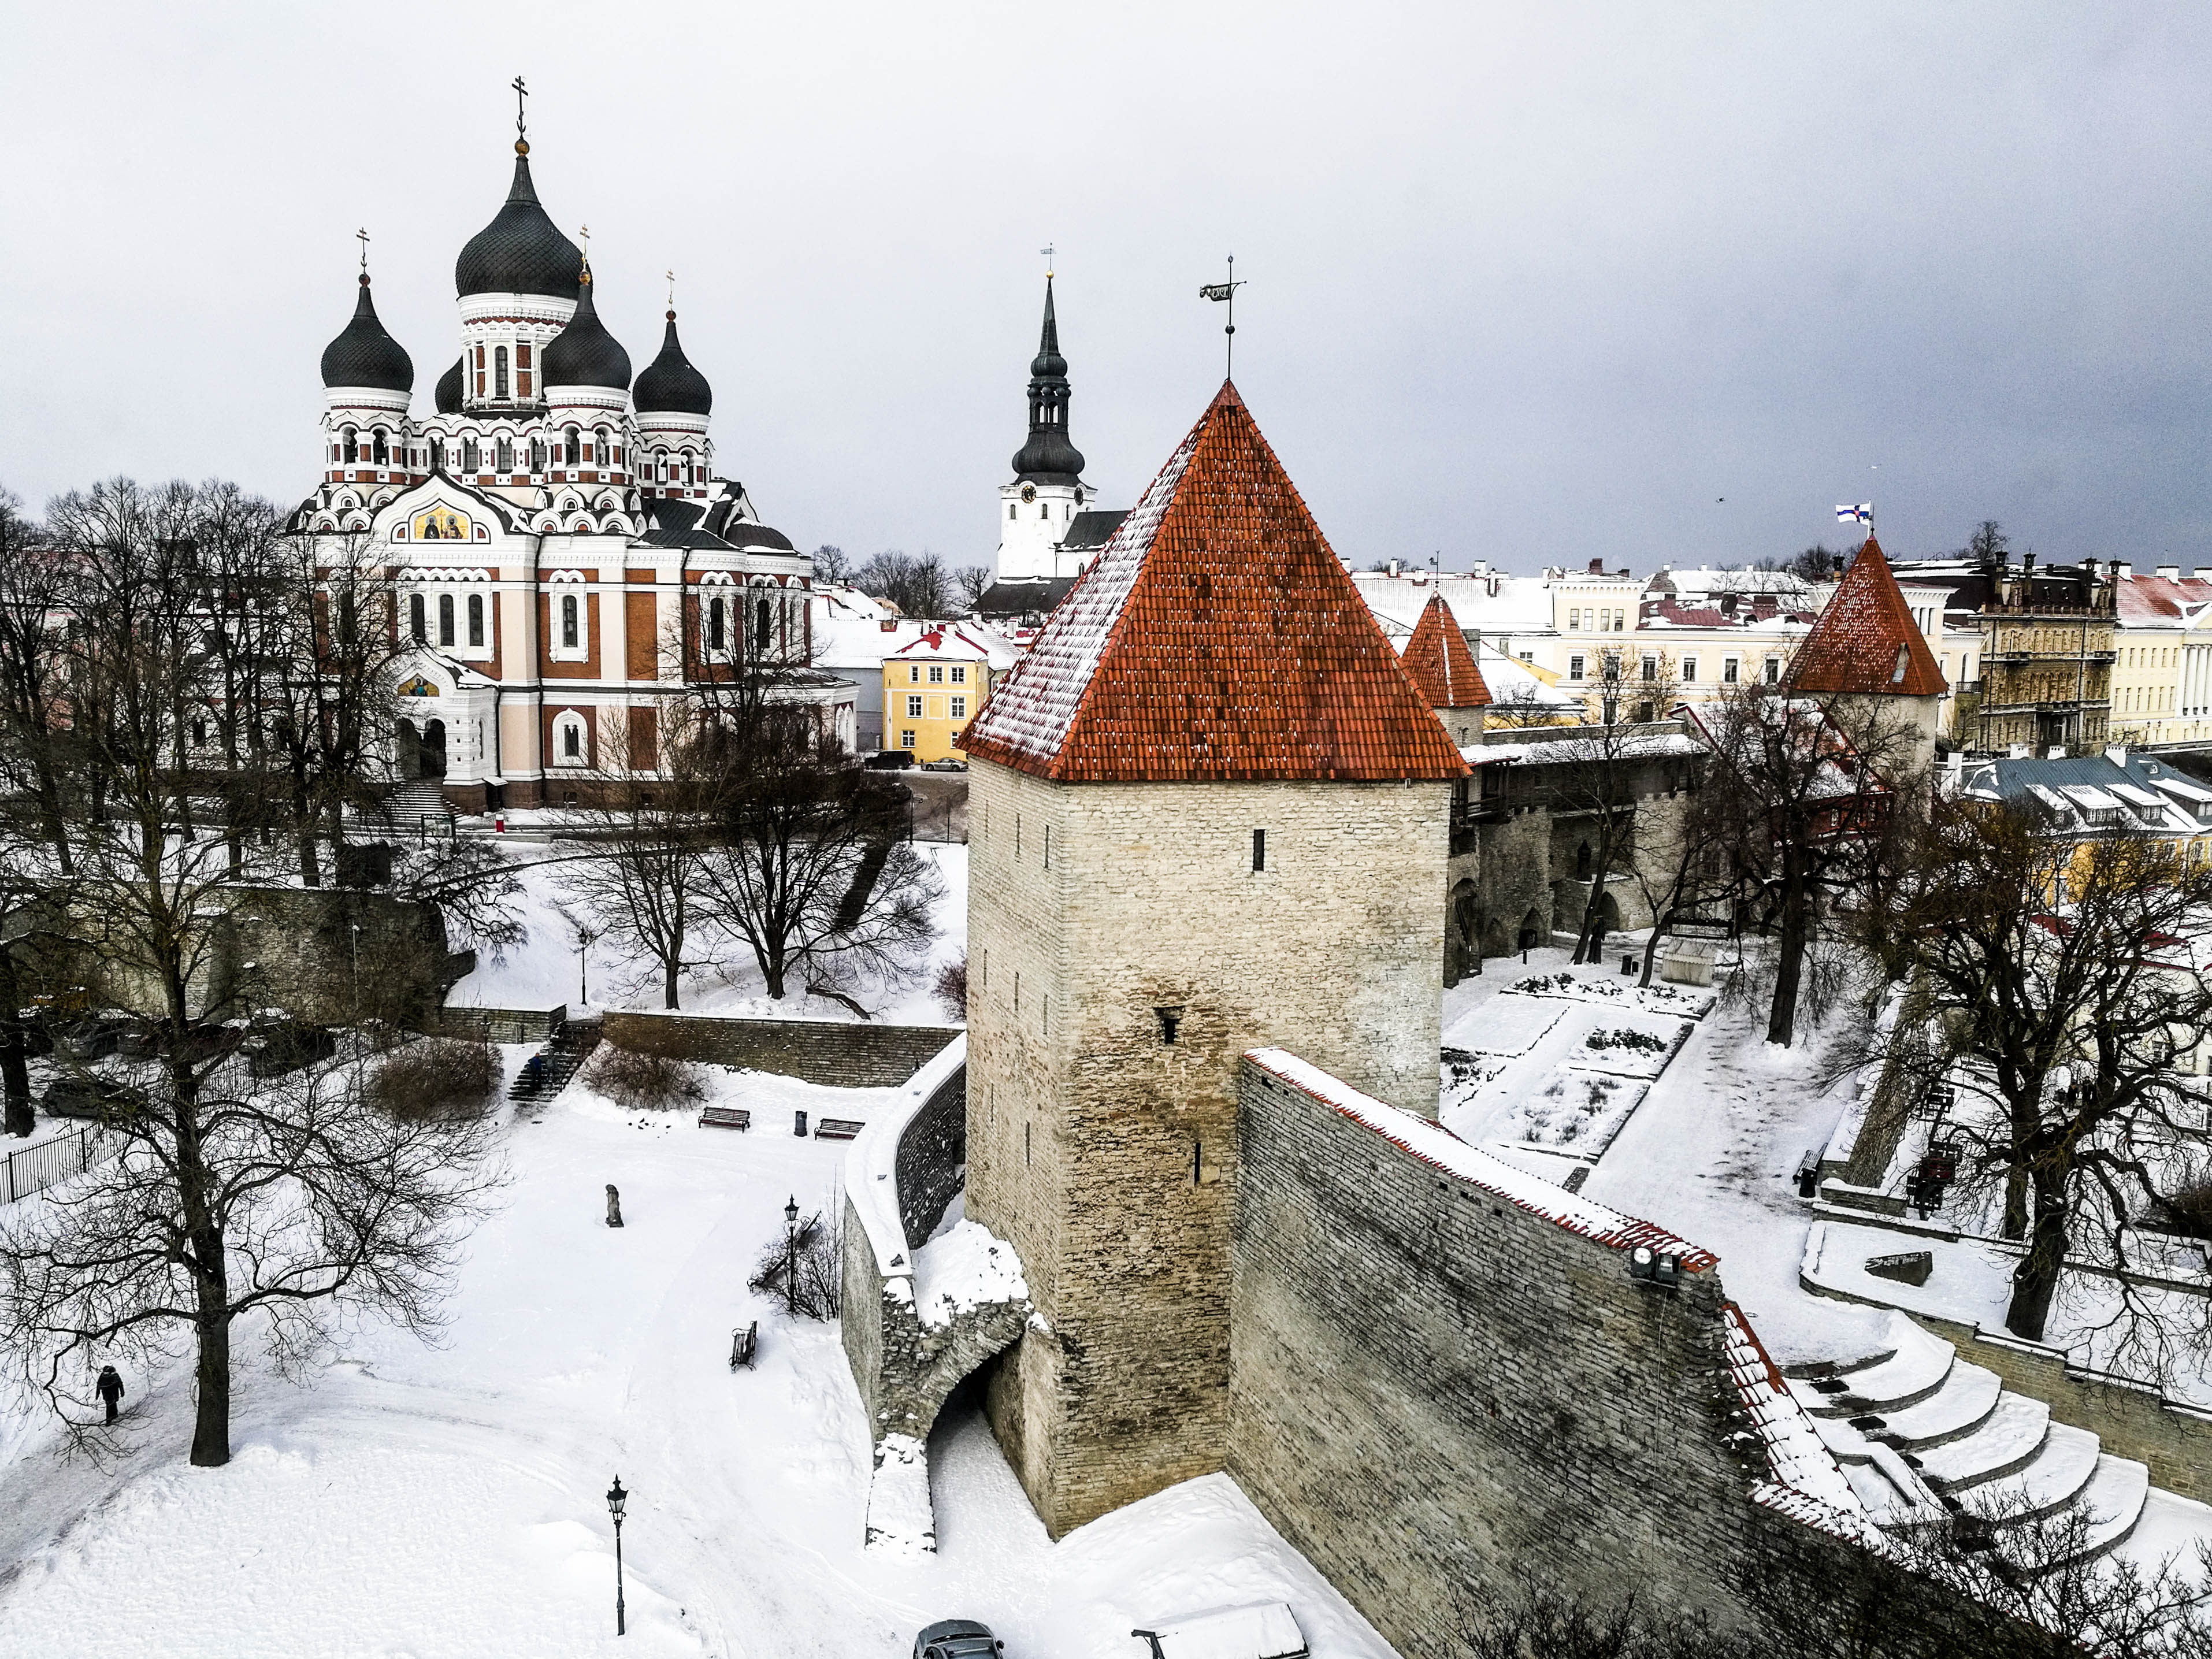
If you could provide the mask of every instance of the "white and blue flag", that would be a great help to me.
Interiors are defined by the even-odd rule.
[[[1873,519],[1873,504],[1869,503],[1853,504],[1839,504],[1835,507],[1836,520],[1840,523],[1854,523],[1871,525]]]

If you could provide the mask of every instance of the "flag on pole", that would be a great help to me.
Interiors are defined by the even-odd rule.
[[[1218,284],[1208,284],[1202,286],[1200,291],[1202,298],[1216,301],[1226,301],[1231,298],[1234,287],[1240,284],[1225,283]]]
[[[1874,510],[1872,503],[1838,504],[1834,510],[1838,523],[1855,523],[1872,525]]]

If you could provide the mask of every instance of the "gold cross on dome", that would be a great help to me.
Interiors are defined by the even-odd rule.
[[[664,273],[668,283],[668,308],[673,310],[673,289],[675,279],[675,274],[672,269]]]

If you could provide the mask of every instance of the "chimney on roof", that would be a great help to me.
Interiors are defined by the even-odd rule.
[[[2161,564],[2155,567],[2155,574],[2160,579],[2169,580],[2179,580],[2180,576],[2180,567],[2177,564]]]
[[[2131,562],[2124,560],[2116,560],[2112,562],[2112,570],[2115,579],[2128,579],[2132,577]]]
[[[1388,562],[1388,574],[1394,579],[1400,574],[1401,561],[1393,559]]]
[[[2127,766],[2128,751],[2124,744],[2107,745],[2104,751],[2105,757],[2114,765],[2124,769]]]
[[[2027,759],[2032,757],[2031,746],[2026,744],[2014,744],[2009,746],[2008,757],[2014,759]]]
[[[2048,747],[2046,758],[2055,760],[2066,758],[2068,754],[2067,745],[2063,744],[2053,744]]]
[[[1594,557],[1589,562],[1588,571],[1589,575],[1601,577],[1605,574],[1601,558]]]
[[[1623,567],[1616,574],[1620,580],[1627,580],[1632,579],[1632,573],[1629,568]]]

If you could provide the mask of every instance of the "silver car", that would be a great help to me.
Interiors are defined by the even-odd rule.
[[[952,1620],[937,1622],[920,1632],[915,1639],[913,1659],[994,1659],[1004,1651],[1005,1643],[995,1638],[988,1627],[973,1620]]]

